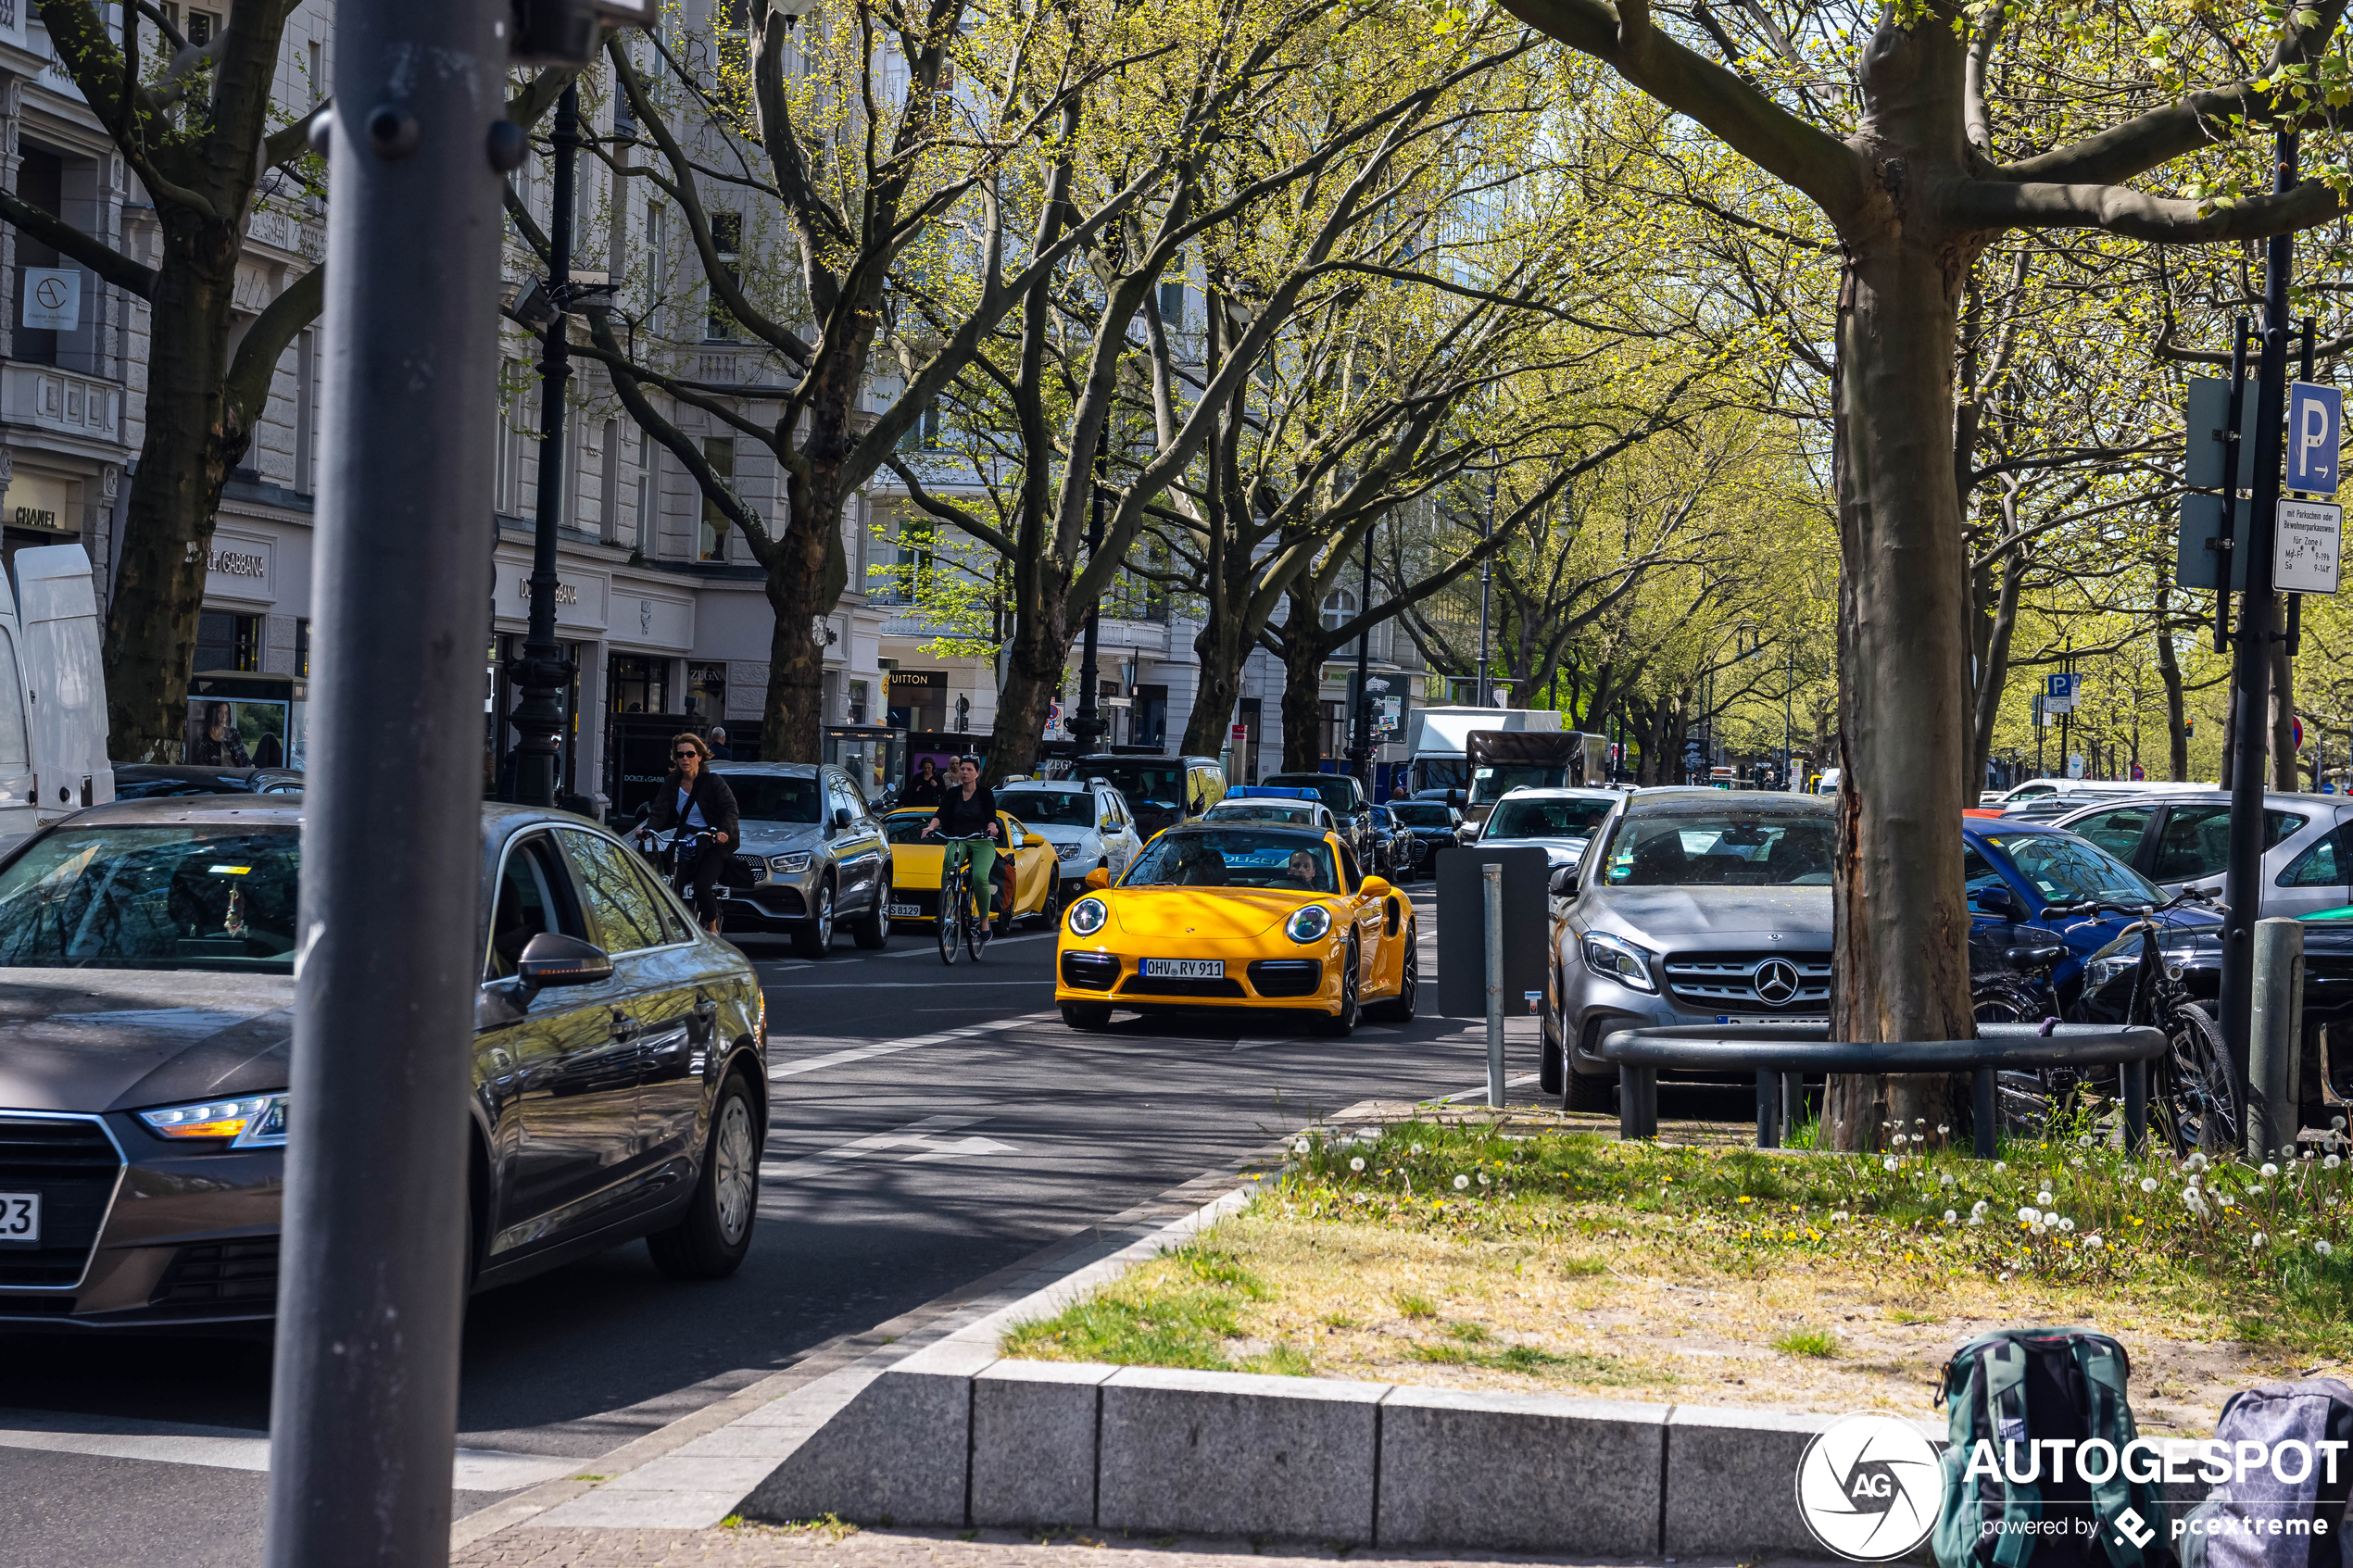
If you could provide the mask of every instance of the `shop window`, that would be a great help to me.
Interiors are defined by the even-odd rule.
[[[723,723],[726,699],[727,668],[724,662],[689,663],[687,669],[686,710],[705,722]]]
[[[698,558],[708,561],[724,561],[727,558],[727,541],[732,521],[715,500],[706,494],[702,500]],[[735,440],[724,437],[711,437],[703,442],[705,459],[717,478],[732,490],[735,474]]]
[[[296,625],[295,673],[297,678],[307,679],[309,674],[310,646],[310,621],[307,618],[297,618]]]
[[[1337,758],[1345,755],[1346,740],[1346,705],[1343,701],[1325,700],[1319,704],[1321,711],[1320,733],[1320,753],[1325,758]]]
[[[263,641],[263,617],[207,609],[200,613],[194,670],[200,671],[259,671]]]
[[[669,712],[667,680],[670,661],[664,658],[614,653],[610,659],[608,685],[612,712],[627,714]]]

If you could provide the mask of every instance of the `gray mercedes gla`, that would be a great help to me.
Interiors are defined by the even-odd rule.
[[[736,797],[741,821],[736,857],[748,866],[749,886],[722,888],[722,929],[730,935],[788,934],[801,957],[823,958],[830,951],[838,923],[846,923],[861,948],[886,947],[890,932],[891,856],[882,830],[850,775],[840,768],[807,764],[720,762],[713,766]]]
[[[1542,1085],[1570,1110],[1606,1110],[1618,1072],[1597,1054],[1601,1039],[1615,1030],[1641,1026],[1825,1019],[1831,978],[1833,798],[1785,794],[1667,787],[1629,793],[1596,830],[1582,860],[1553,872],[1553,937],[1545,1010]]]
[[[0,860],[0,1330],[174,1327],[271,1318],[275,1308],[293,998],[302,798],[212,796],[121,803],[82,812],[44,830]],[[665,1274],[705,1279],[732,1273],[750,1248],[766,1113],[763,1006],[755,973],[736,948],[702,932],[636,853],[582,817],[491,804],[481,812],[483,973],[472,1037],[472,1093],[448,1112],[469,1123],[471,1273],[475,1289],[500,1285],[642,1236]]]

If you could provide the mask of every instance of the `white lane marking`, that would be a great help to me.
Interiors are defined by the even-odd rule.
[[[1238,1051],[1274,1047],[1298,1043],[1297,1037],[1264,1038],[1236,1040],[1232,1048]]]
[[[1421,1102],[1427,1104],[1442,1104],[1457,1102],[1485,1096],[1487,1086],[1483,1084],[1475,1088]],[[1504,1086],[1507,1091],[1514,1086],[1538,1081],[1541,1075],[1537,1073],[1525,1073],[1517,1075],[1507,1076],[1504,1080]]]
[[[1368,1036],[1394,1036],[1402,1032],[1396,1028],[1378,1027],[1360,1027],[1354,1032],[1358,1035]]]
[[[1059,1013],[1037,1012],[994,1021],[988,1023],[902,1039],[875,1042],[848,1049],[772,1066],[769,1075],[773,1082],[894,1053],[967,1039],[1058,1019]],[[771,1040],[796,1037],[771,1035]]]
[[[124,1418],[8,1410],[0,1413],[0,1449],[16,1449],[254,1472],[269,1470],[269,1438],[239,1430]],[[581,1470],[593,1460],[460,1448],[456,1450],[454,1490],[483,1492],[511,1492]]]
[[[983,1116],[931,1116],[886,1132],[853,1140],[798,1160],[762,1162],[762,1178],[778,1179],[814,1173],[830,1168],[835,1162],[912,1145],[917,1148],[917,1157],[957,1148],[936,1140],[928,1135],[964,1127],[988,1119]],[[959,1142],[988,1144],[988,1139],[964,1139]],[[1011,1146],[994,1146],[1009,1151]]]
[[[905,1157],[900,1162],[917,1162],[1019,1153],[1018,1147],[983,1136],[969,1135],[950,1143],[925,1137],[921,1140],[930,1145],[924,1151]]]

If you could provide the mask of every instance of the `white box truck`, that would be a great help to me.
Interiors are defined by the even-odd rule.
[[[113,773],[107,757],[108,726],[97,613],[90,560],[80,544],[22,549],[14,557],[15,588],[0,577],[0,851],[12,847],[44,824],[114,797]]]
[[[1562,716],[1555,710],[1506,709],[1472,706],[1418,708],[1409,712],[1407,784],[1403,793],[1410,794],[1428,789],[1454,789],[1468,795],[1473,780],[1466,752],[1468,735],[1474,731],[1542,732],[1558,733],[1563,730]]]

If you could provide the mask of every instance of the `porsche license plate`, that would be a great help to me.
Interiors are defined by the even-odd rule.
[[[888,915],[892,918],[920,918],[923,912],[919,906],[912,903],[894,903],[888,906]]]
[[[0,1246],[39,1247],[42,1195],[35,1193],[0,1193]]]
[[[1176,959],[1145,959],[1142,965],[1142,972],[1145,976],[1188,979],[1225,978],[1224,960]]]

